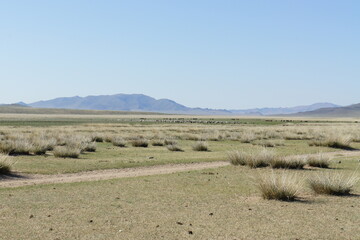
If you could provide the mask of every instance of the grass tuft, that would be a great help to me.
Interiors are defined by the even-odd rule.
[[[208,145],[207,142],[201,141],[199,141],[195,143],[192,147],[193,150],[196,151],[209,151]]]
[[[81,150],[81,149],[75,147],[65,146],[57,146],[56,148],[55,146],[53,153],[55,157],[68,158],[78,158],[80,156]]]
[[[320,154],[312,156],[309,156],[307,160],[308,165],[312,167],[325,168],[329,168],[329,166],[331,162],[331,158],[329,156],[325,156],[325,155],[320,153]]]
[[[310,187],[314,192],[318,194],[333,195],[339,195],[337,196],[345,195],[349,195],[352,190],[354,186],[358,181],[358,178],[353,175],[348,176],[340,173],[322,173],[324,174],[319,174],[313,177],[308,179],[308,182]]]
[[[8,156],[6,155],[0,155],[0,175],[6,175],[11,173],[11,170],[13,163],[10,162]]]
[[[133,147],[144,147],[144,148],[148,147],[148,141],[146,139],[142,138],[136,138],[138,139],[134,139],[131,143]]]
[[[285,157],[274,157],[270,162],[270,166],[273,168],[295,169],[303,169],[306,164],[306,157],[300,156],[289,156]]]
[[[170,151],[178,151],[182,152],[184,150],[182,149],[176,144],[170,144],[172,145],[167,145],[166,148]]]
[[[270,175],[263,175],[259,177],[258,181],[257,186],[260,191],[263,198],[266,199],[271,200],[292,201],[296,200],[299,191],[299,187],[293,175],[288,174],[285,171],[280,174],[276,175],[273,171]]]

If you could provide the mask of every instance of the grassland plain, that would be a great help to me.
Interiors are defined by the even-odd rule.
[[[221,168],[164,175],[70,184],[43,185],[0,190],[1,208],[1,220],[0,231],[4,239],[357,239],[360,233],[358,226],[360,211],[358,203],[359,184],[355,189],[355,194],[347,197],[316,196],[304,185],[300,194],[302,201],[294,202],[284,202],[263,200],[254,185],[254,176],[270,173],[270,169],[251,169],[243,166],[239,167],[230,166]],[[346,165],[333,164],[332,169],[307,171],[294,169],[291,173],[303,180],[308,176],[324,171],[338,171],[352,173],[358,164],[357,159],[338,158]]]
[[[30,154],[9,156],[15,163],[12,168],[17,174],[28,173],[54,174],[59,173],[73,173],[92,170],[197,162],[227,161],[227,151],[234,150],[256,152],[263,149],[265,140],[277,155],[284,156],[323,152],[338,152],[329,169],[309,168],[305,170],[286,170],[300,181],[300,201],[284,202],[263,200],[255,185],[256,177],[273,172],[270,168],[254,169],[243,166],[231,166],[207,170],[183,172],[173,174],[65,184],[53,184],[0,189],[0,236],[5,239],[356,239],[360,234],[358,226],[360,209],[357,203],[360,186],[356,184],[352,195],[345,197],[314,195],[306,183],[307,178],[323,172],[340,172],[346,174],[358,173],[359,157],[344,157],[340,152],[345,150],[327,146],[325,142],[342,141],[341,136],[345,136],[346,142],[353,149],[360,149],[360,130],[357,121],[310,121],[306,120],[294,121],[277,120],[276,124],[268,124],[267,119],[255,120],[247,119],[236,122],[225,119],[205,119],[189,117],[186,121],[157,117],[150,123],[135,117],[122,118],[121,122],[113,122],[114,117],[94,123],[83,116],[70,118],[79,119],[86,118],[86,122],[63,124],[43,124],[40,116],[23,117],[22,124],[11,124],[12,118],[2,118],[9,122],[0,126],[0,143],[22,140],[31,145],[37,142],[40,135],[46,139],[56,139],[53,145],[76,144],[74,140],[67,142],[63,140],[76,136],[75,140],[103,138],[103,142],[96,142],[96,152],[83,152],[79,158],[56,158],[50,149],[41,155]],[[169,139],[181,147],[184,152],[171,152],[164,146],[133,147],[130,142],[140,137],[150,142]],[[198,140],[207,142],[209,151],[199,152],[191,148]],[[111,142],[112,137],[120,137],[127,142],[126,148],[114,146]],[[310,144],[314,141],[322,143],[316,146]],[[278,175],[284,170],[273,170]],[[59,122],[60,117],[50,121]]]

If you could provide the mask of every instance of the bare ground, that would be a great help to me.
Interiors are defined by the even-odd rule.
[[[117,169],[102,170],[83,172],[71,174],[39,175],[41,174],[26,174],[16,173],[16,172],[9,176],[3,176],[0,180],[0,187],[5,188],[10,188],[24,186],[46,184],[65,183],[80,182],[104,180],[120,178],[124,178],[155,175],[195,170],[200,170],[204,169],[221,167],[230,165],[229,162],[222,161],[220,162],[205,162],[201,163],[179,164],[164,165],[148,167]],[[339,152],[323,153],[333,157],[337,156],[339,157],[344,156],[349,157],[356,156],[360,156],[360,151],[343,151]]]

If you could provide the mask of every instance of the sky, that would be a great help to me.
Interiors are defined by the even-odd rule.
[[[310,104],[317,102],[330,102],[342,105],[360,103],[360,0],[332,0],[192,0],[52,0],[0,0],[0,103],[12,103],[22,101],[27,103],[59,97],[141,93],[158,99],[166,97],[186,106],[225,109],[241,109],[259,107],[285,107]]]

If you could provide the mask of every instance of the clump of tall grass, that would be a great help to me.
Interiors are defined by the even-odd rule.
[[[165,147],[170,151],[178,151],[182,152],[184,150],[176,144],[170,144]]]
[[[164,140],[156,139],[152,141],[151,144],[153,146],[164,146]]]
[[[94,142],[104,142],[104,136],[101,134],[94,133],[92,134],[91,135],[91,141]]]
[[[80,156],[81,150],[81,149],[75,147],[65,146],[58,146],[54,148],[53,153],[55,157],[68,158],[78,158]]]
[[[251,153],[236,151],[228,152],[228,158],[233,165],[245,165],[250,167],[251,168],[255,168],[266,167],[270,165],[270,161],[271,163],[275,157],[275,156],[274,152],[265,148],[258,152],[251,152]]]
[[[95,152],[97,148],[95,140],[94,142],[91,142],[87,143],[85,147],[84,146],[84,151],[89,152]]]
[[[228,155],[228,160],[229,160],[231,164],[236,165],[246,165],[248,161],[248,159],[252,157],[250,153],[243,152],[239,151],[230,151],[232,152],[228,152],[227,157]]]
[[[261,193],[261,195],[264,199],[273,200],[289,201],[293,201],[297,199],[300,188],[295,177],[284,171],[280,174],[276,174],[272,171],[271,175],[261,175],[258,179],[257,186]]]
[[[240,139],[239,140],[240,142],[245,143],[250,143],[255,140],[259,138],[252,132],[244,132],[243,134],[239,136]]]
[[[29,155],[33,147],[33,144],[28,140],[30,139],[22,138],[20,139],[13,139],[0,142],[0,152],[10,155]]]
[[[325,155],[321,153],[320,153],[316,155],[312,155],[307,158],[307,162],[309,166],[313,167],[324,168],[329,168],[330,162],[331,164],[331,159],[330,157]]]
[[[132,141],[131,143],[133,147],[144,147],[144,148],[148,147],[148,140],[143,138],[137,138],[133,140]]]
[[[11,170],[13,163],[9,161],[9,159],[7,155],[0,154],[0,175],[4,175],[12,173],[11,172]]]
[[[177,143],[177,141],[173,139],[168,139],[168,138],[164,140],[164,145],[176,145]]]
[[[121,147],[125,147],[127,142],[122,137],[114,136],[116,137],[112,137],[111,142],[114,146]]]
[[[352,149],[352,147],[350,145],[352,141],[352,137],[349,135],[331,135],[329,136],[328,136],[323,139],[316,139],[309,142],[309,146],[319,146],[335,148],[344,149]]]
[[[196,151],[209,151],[208,145],[207,142],[201,141],[199,141],[195,143],[192,147],[193,150]]]
[[[355,184],[358,182],[359,178],[357,177],[354,174],[350,175],[351,176],[339,173],[321,173],[323,174],[318,174],[308,179],[308,182],[310,187],[314,192],[318,194],[333,195],[349,195],[351,192]]]
[[[252,168],[257,168],[269,166],[270,162],[275,158],[275,153],[272,151],[268,150],[265,148],[259,152],[251,155],[247,162],[247,166],[251,167]]]
[[[302,156],[291,156],[283,157],[285,156],[281,156],[277,157],[274,157],[270,162],[270,166],[273,168],[295,169],[303,169],[307,162],[306,159],[306,157]]]

